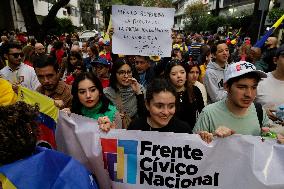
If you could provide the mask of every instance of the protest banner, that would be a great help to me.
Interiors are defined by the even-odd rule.
[[[168,8],[144,7],[138,6],[112,5],[112,23],[114,30],[114,34],[112,40],[112,50],[114,54],[132,55],[153,56],[170,57],[172,48],[171,29],[174,23],[174,8]]]
[[[101,189],[140,189],[195,188],[210,189],[214,188],[223,189],[280,189],[284,188],[284,162],[282,161],[284,154],[284,146],[276,143],[276,140],[269,140],[261,141],[260,137],[244,135],[235,135],[222,139],[215,139],[212,143],[208,144],[201,140],[199,136],[179,133],[164,133],[149,131],[128,131],[121,129],[115,129],[107,133],[100,131],[95,121],[72,113],[70,117],[64,113],[60,112],[56,137],[58,149],[72,156],[84,164],[96,175]]]

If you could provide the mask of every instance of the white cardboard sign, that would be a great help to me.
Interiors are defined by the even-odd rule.
[[[132,55],[153,56],[170,57],[172,48],[171,29],[174,23],[174,8],[168,8],[144,7],[138,6],[112,5],[112,22],[114,30],[112,45],[112,50],[114,54]]]

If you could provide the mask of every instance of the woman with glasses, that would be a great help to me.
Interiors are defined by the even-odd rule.
[[[120,111],[123,123],[123,128],[127,128],[131,120],[139,115],[143,114],[145,109],[144,106],[144,94],[143,96],[144,89],[137,81],[134,77],[131,65],[124,59],[118,59],[113,65],[111,72],[110,81],[110,87],[105,88],[104,91],[105,94],[118,109]]]
[[[177,94],[177,101],[176,116],[183,121],[187,122],[188,123],[190,127],[188,129],[190,133],[191,133],[196,121],[199,114],[202,110],[204,106],[204,101],[203,103],[202,95],[199,89],[191,83],[187,81],[187,73],[189,72],[188,65],[189,64],[183,64],[179,61],[177,60],[173,60],[168,63],[166,68],[165,71],[165,76],[170,83],[175,87]]]

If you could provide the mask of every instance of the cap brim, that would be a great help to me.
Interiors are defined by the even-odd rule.
[[[260,70],[253,70],[255,71],[250,71],[256,73],[261,77],[259,78],[267,78],[267,74],[264,72]]]
[[[261,78],[267,78],[267,74],[264,72],[260,70],[253,70],[251,71],[237,75],[233,76],[235,77],[230,77],[230,78],[224,81],[224,83],[226,83],[230,80],[237,77],[244,75],[248,73],[255,73]]]

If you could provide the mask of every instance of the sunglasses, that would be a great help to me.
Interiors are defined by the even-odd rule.
[[[25,55],[22,53],[9,53],[10,56],[11,54],[14,58],[18,58],[19,56],[22,57]]]

